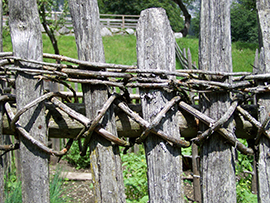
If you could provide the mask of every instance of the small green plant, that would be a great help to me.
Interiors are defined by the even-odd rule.
[[[257,202],[257,195],[253,194],[252,194],[251,190],[252,182],[252,176],[250,172],[254,171],[253,170],[252,166],[253,162],[253,156],[249,155],[245,155],[240,153],[241,152],[237,152],[238,154],[238,160],[236,163],[236,174],[237,180],[236,184],[237,202],[240,203],[248,202],[252,203],[253,202]],[[246,140],[240,140],[243,144],[247,145],[247,144]]]
[[[147,174],[147,166],[145,157],[143,147],[140,147],[140,151],[138,154],[132,153],[124,154],[120,157],[122,157],[123,164],[123,171],[124,181],[126,193],[127,199],[126,197],[127,202],[147,202],[148,200],[148,195]]]
[[[72,146],[69,151],[68,153],[63,159],[67,160],[68,162],[69,163],[76,167],[76,169],[89,168],[90,166],[90,154],[89,149],[87,152],[85,156],[81,156],[80,153],[78,142],[73,142]]]
[[[5,176],[5,203],[21,203],[22,201],[22,195],[21,182],[16,176],[16,172],[14,169],[12,172]],[[50,181],[50,202],[53,203],[62,203],[67,202],[68,199],[64,196],[61,195],[64,191],[62,187],[64,182],[63,178],[60,177],[61,171],[61,169],[57,169],[55,174],[54,174],[52,179]]]
[[[67,198],[63,196],[62,197],[62,193],[66,190],[63,190],[63,186],[62,188],[64,182],[63,178],[60,175],[62,170],[61,168],[57,168],[56,172],[53,176],[53,177],[50,181],[50,201],[51,203],[55,203],[66,202],[67,200]]]
[[[11,172],[7,177],[6,174],[4,178],[5,180],[5,203],[21,203],[22,201],[22,196],[21,183],[22,182],[17,179],[16,174],[15,172]]]

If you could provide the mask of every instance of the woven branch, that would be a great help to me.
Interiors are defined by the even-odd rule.
[[[221,128],[217,129],[217,132],[223,136],[226,139],[234,146],[240,151],[245,154],[252,154],[254,153],[252,149],[250,148],[248,148],[238,140],[237,139],[232,133],[228,131],[224,128]],[[197,118],[204,123],[209,126],[213,123],[216,122],[211,118],[210,118],[202,113],[196,109],[185,103],[186,102],[181,101],[180,103],[179,101],[179,106],[186,111],[192,115]]]
[[[51,100],[54,105],[58,107],[63,111],[73,118],[75,119],[84,125],[88,129],[90,126],[92,122],[92,121],[85,116],[77,112],[66,105],[57,99],[56,98],[52,98]],[[109,132],[103,128],[99,125],[95,128],[95,132],[96,132],[100,135],[101,135],[107,139],[121,146],[129,146],[129,143],[125,141],[120,139]]]
[[[144,141],[154,127],[155,128],[161,121],[163,117],[164,119],[165,114],[171,109],[173,105],[179,101],[180,101],[181,97],[180,96],[176,96],[168,102],[166,104],[163,109],[159,112],[150,124],[148,128],[146,128],[144,132],[143,132],[141,136],[136,139],[136,142],[141,143]]]
[[[22,136],[36,146],[41,150],[48,154],[58,156],[62,156],[66,154],[71,146],[72,142],[70,141],[69,141],[67,146],[60,151],[56,151],[50,148],[49,148],[39,141],[33,138],[19,123],[18,121],[15,125],[15,128],[19,131]],[[15,116],[12,111],[11,108],[10,104],[7,101],[5,104],[5,107],[7,114],[11,120],[14,120],[15,118]],[[72,140],[71,138],[70,140]]]
[[[87,131],[85,133],[86,136],[84,142],[81,152],[81,155],[84,156],[86,154],[87,148],[91,138],[92,134],[95,129],[99,124],[100,121],[104,116],[107,111],[110,107],[114,100],[116,99],[117,95],[118,94],[112,94],[108,99],[104,105],[103,105],[102,109],[98,111],[98,114],[95,118],[91,123],[91,125]]]
[[[116,105],[121,109],[129,116],[132,118],[143,127],[147,129],[148,128],[150,127],[150,123],[145,120],[138,115],[138,114],[134,112],[129,108],[125,102],[121,101],[118,99],[116,99],[115,102]],[[184,147],[189,147],[190,145],[191,144],[187,141],[180,139],[173,138],[167,135],[166,133],[159,129],[154,127],[154,128],[151,129],[151,132],[170,142],[172,142],[175,146]]]

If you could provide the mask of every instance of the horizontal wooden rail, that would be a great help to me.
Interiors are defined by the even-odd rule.
[[[51,103],[46,103],[46,119],[48,124],[49,132],[49,137],[56,138],[75,138],[80,132],[83,128],[83,125],[79,122],[73,119],[68,115],[58,108],[54,108]],[[117,130],[120,137],[139,137],[143,131],[142,127],[132,119],[130,118],[117,107],[115,107],[116,119]],[[198,133],[198,121],[196,121],[192,115],[186,113],[185,111],[181,110],[178,116],[179,124],[180,128],[181,136],[187,139],[195,138]],[[238,138],[249,139],[253,139],[256,135],[256,127],[254,126],[239,113],[235,113],[235,117],[234,120],[236,124],[236,129],[235,133]],[[67,105],[74,110],[80,113],[84,114],[85,108],[83,103],[71,103]],[[4,116],[3,124],[3,128],[4,134],[14,134],[10,126],[10,124],[6,116]],[[141,115],[141,104],[132,104],[128,106],[134,111]],[[245,109],[249,109],[249,112],[254,115],[256,109],[252,106],[246,106]],[[15,114],[16,108],[13,107],[12,109]]]

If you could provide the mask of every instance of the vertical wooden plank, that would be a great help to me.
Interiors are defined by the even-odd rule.
[[[9,22],[14,55],[26,59],[42,60],[42,55],[43,51],[42,46],[42,40],[40,23],[36,0],[9,0]],[[23,202],[32,202],[39,203],[50,202],[49,195],[49,181],[48,160],[49,156],[34,146],[28,141],[22,138],[21,139],[21,145],[20,149],[21,161],[22,196]],[[34,75],[21,72],[18,72],[16,79],[16,94],[17,108],[20,109],[33,100],[43,94],[43,82],[33,78]],[[45,112],[42,104],[39,104],[22,115],[20,120],[21,125],[36,139],[37,139],[46,145],[48,139],[46,134],[47,130],[45,119]],[[22,63],[18,65],[22,68],[30,66],[30,64]]]
[[[258,186],[258,202],[270,202],[270,161],[269,157],[270,145],[270,141],[263,134],[259,143],[259,150],[257,170]],[[261,39],[262,45],[260,53],[259,69],[259,73],[270,73],[270,55],[269,57],[270,49],[270,28],[269,24],[270,16],[270,2],[262,0],[257,0],[257,8],[261,33]],[[262,123],[269,118],[270,108],[270,93],[257,94],[257,99],[259,107],[258,112],[259,121]],[[267,131],[270,127],[269,122],[266,127]]]
[[[194,143],[192,143],[192,166],[193,178],[194,196],[194,200],[198,202],[201,202],[201,195],[200,178],[199,166],[198,155],[198,146]]]
[[[4,157],[1,156],[0,159],[0,203],[4,203],[4,172],[5,168],[4,163]],[[0,1],[0,51],[4,50],[3,49],[2,34],[3,16],[2,1]],[[3,110],[3,106],[0,102],[0,145],[3,144],[4,144],[4,138],[2,132],[2,120]],[[2,89],[3,87],[1,84],[3,84],[3,82],[0,82],[1,87]],[[1,88],[1,95],[3,92]]]
[[[199,65],[201,70],[232,72],[231,46],[230,27],[230,2],[226,0],[202,0],[201,5],[199,51]],[[213,133],[209,139],[203,144],[201,151],[201,176],[202,198],[202,202],[229,202],[231,203],[236,202],[236,187],[233,155],[231,146],[217,133]],[[200,95],[200,101],[201,111],[215,120],[219,119],[227,110],[230,104],[230,93],[213,93],[215,92],[202,95]],[[226,79],[215,77],[210,78],[213,80],[224,82],[230,82],[228,77]],[[223,127],[228,127],[233,131],[232,122],[227,122]],[[206,130],[205,126],[201,126],[202,131]]]
[[[148,169],[148,184],[149,198],[150,202],[173,202],[177,203],[184,202],[182,178],[182,164],[181,149],[172,146],[164,140],[153,134],[149,134],[144,143]],[[175,70],[175,40],[165,10],[161,8],[153,8],[142,11],[137,28],[137,49],[138,65],[139,69],[149,70],[150,71],[154,69],[171,71]],[[140,89],[143,117],[148,121],[152,121],[155,117],[169,100],[174,96],[175,93],[159,89]],[[180,136],[179,128],[177,122],[177,105],[173,109],[168,112],[159,125],[167,133],[172,137],[179,138]]]
[[[111,142],[108,141],[95,133],[93,133],[90,144],[90,148],[91,152],[90,159],[91,168],[93,175],[94,188],[95,202],[125,202],[124,188],[121,161],[118,146],[112,146]],[[96,0],[69,0],[70,10],[73,22],[79,59],[88,61],[99,62],[104,62],[105,60],[101,35],[100,30],[99,12],[98,5]],[[84,101],[86,110],[86,114],[91,120],[98,114],[98,110],[101,108],[108,98],[107,86],[101,85],[92,85],[85,84],[82,86],[84,97]],[[111,108],[107,112],[102,121],[104,127],[115,135],[117,134],[113,109]]]
[[[0,203],[4,203],[5,202],[4,195],[4,173],[5,167],[4,162],[5,164],[4,159],[4,158],[2,155],[0,158]],[[0,103],[0,145],[3,144],[4,144],[3,130],[2,131],[3,127],[3,122],[2,124],[3,116],[3,109],[4,111],[3,105],[4,104]],[[2,96],[2,89],[0,91]],[[1,154],[3,152],[1,151],[0,151]],[[1,86],[2,88],[2,85]]]

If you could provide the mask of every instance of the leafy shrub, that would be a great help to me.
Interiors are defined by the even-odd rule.
[[[90,166],[90,153],[88,150],[85,156],[81,156],[80,154],[78,142],[73,142],[73,143],[67,155],[62,158],[68,161],[68,163],[69,163],[76,167],[76,169],[89,168]],[[83,139],[82,142],[83,144]]]
[[[243,202],[248,202],[252,203],[253,202],[257,202],[257,195],[253,194],[252,194],[251,190],[252,182],[252,177],[251,173],[246,173],[248,172],[252,172],[253,170],[252,166],[253,164],[253,156],[249,155],[245,155],[240,153],[241,152],[237,152],[238,154],[238,160],[236,163],[236,174],[237,180],[236,185],[237,201],[238,203]],[[242,143],[246,145],[247,144],[245,140],[240,140]]]
[[[127,202],[147,202],[148,200],[148,195],[147,174],[147,168],[146,161],[143,149],[144,148],[140,147],[140,151],[138,154],[132,153],[124,154],[120,157],[122,157],[123,164],[123,171],[124,181],[127,199]]]

